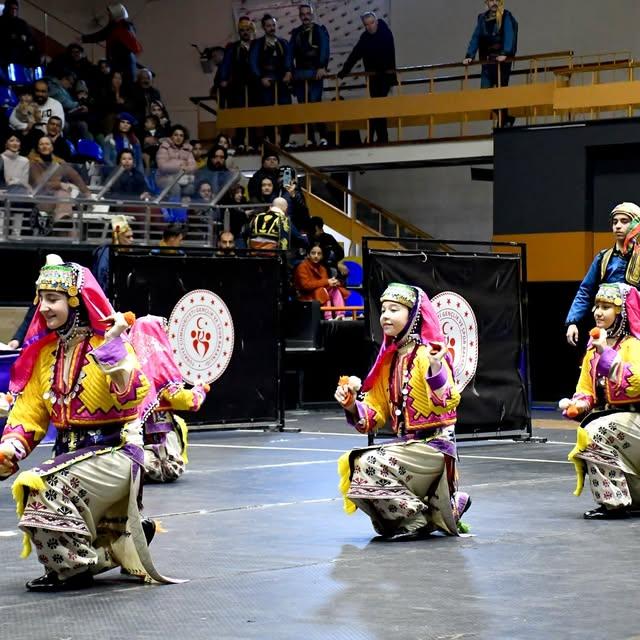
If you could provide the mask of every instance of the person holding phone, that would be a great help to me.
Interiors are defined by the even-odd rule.
[[[455,439],[456,409],[461,399],[454,380],[453,368],[437,314],[426,293],[418,287],[391,282],[380,298],[382,305],[380,317],[383,341],[376,361],[360,389],[350,383],[338,385],[334,397],[344,409],[348,423],[362,433],[373,433],[389,422],[397,438],[390,443],[352,450],[341,457],[338,464],[346,512],[353,513],[358,507],[370,517],[374,528],[383,538],[397,540],[422,538],[436,531],[455,536],[467,527],[459,519],[472,503],[469,495],[457,489],[457,457]]]

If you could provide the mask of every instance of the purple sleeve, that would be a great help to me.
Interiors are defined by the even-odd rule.
[[[125,359],[128,354],[124,342],[121,337],[117,337],[95,349],[92,353],[93,356],[99,364],[109,367],[114,366]]]
[[[428,375],[426,378],[427,383],[432,390],[436,390],[439,389],[445,385],[448,379],[446,369],[442,365],[438,373],[430,376]]]
[[[617,353],[613,348],[609,347],[604,350],[600,356],[597,366],[596,370],[598,375],[608,377],[610,373],[613,362],[615,360]]]

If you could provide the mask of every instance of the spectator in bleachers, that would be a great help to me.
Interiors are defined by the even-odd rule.
[[[257,82],[258,104],[262,106],[271,106],[276,104],[276,97],[278,105],[289,105],[292,101],[289,85],[292,79],[292,63],[289,43],[276,35],[277,19],[266,13],[261,20],[264,36],[256,40],[251,47],[250,58],[251,68]],[[274,127],[265,128],[265,138],[275,144],[285,145],[289,141],[290,127],[283,124],[280,128],[280,141],[276,140]]]
[[[30,183],[34,189],[42,183],[53,165],[57,165],[57,171],[46,180],[44,187],[40,189],[40,194],[68,199],[72,194],[74,185],[84,197],[89,198],[91,193],[86,184],[74,168],[53,153],[53,144],[48,136],[42,136],[38,141],[36,148],[29,154],[30,168]],[[67,202],[41,204],[40,209],[48,213],[53,213],[53,222],[70,216],[72,211],[72,205]]]
[[[170,195],[175,197],[179,196],[184,197],[191,196],[194,192],[194,185],[196,169],[196,165],[191,146],[188,141],[189,137],[187,129],[181,125],[174,125],[171,129],[171,133],[169,137],[162,139],[156,155],[156,162],[158,170],[156,176],[156,182],[163,190],[173,180],[176,174],[183,172],[183,174],[170,190]]]
[[[65,113],[65,129],[70,139],[75,140],[89,137],[89,130],[85,118],[87,117],[88,107],[82,105],[75,99],[71,96],[71,90],[75,86],[76,80],[75,75],[69,70],[63,70],[59,72],[59,77],[54,77],[49,79],[49,93],[50,97],[57,100],[61,103]]]
[[[106,135],[112,132],[116,118],[121,112],[131,113],[133,107],[133,103],[127,89],[124,86],[123,76],[121,72],[114,71],[111,76],[109,87],[103,89],[102,93],[98,97],[97,104],[99,108],[100,112],[101,125],[100,126],[102,134]]]
[[[203,228],[203,221],[210,221],[213,226],[213,231],[216,235],[223,225],[222,218],[222,211],[217,207],[206,206],[208,207],[200,207],[191,209],[188,214],[188,220],[196,220],[195,228]],[[191,203],[210,204],[214,197],[214,193],[210,183],[205,180],[196,181],[195,193]],[[207,234],[202,232],[199,239],[206,240]]]
[[[211,61],[216,66],[216,70],[213,83],[210,92],[211,97],[216,98],[222,103],[221,96],[219,98],[218,93],[220,89],[220,76],[221,68],[225,53],[225,48],[221,46],[215,46],[211,48]],[[225,105],[221,104],[219,106],[223,107]]]
[[[255,82],[250,63],[250,51],[255,32],[255,26],[249,17],[243,16],[238,21],[237,29],[239,36],[238,40],[227,45],[220,72],[220,86],[225,95],[225,103],[228,108],[237,108],[256,105],[255,95],[256,91]],[[256,146],[254,129],[249,129],[248,136],[246,128],[238,128],[235,133],[234,140],[234,146],[239,152],[252,151]]]
[[[124,5],[120,3],[112,3],[108,7],[109,22],[104,28],[92,34],[82,35],[82,41],[86,43],[106,42],[106,53],[112,71],[122,72],[125,85],[131,88],[136,77],[137,57],[142,51],[142,46],[137,38],[135,26],[128,18],[128,13]]]
[[[33,86],[33,96],[36,107],[37,105],[39,119],[34,128],[39,129],[42,133],[46,133],[46,124],[51,116],[56,116],[60,118],[64,128],[65,120],[65,115],[64,110],[59,101],[49,96],[49,92],[48,83],[44,80],[37,80]],[[19,122],[14,119],[14,112],[10,118],[10,126],[19,131],[24,131],[24,127],[21,127]]]
[[[306,259],[295,267],[294,276],[295,287],[298,293],[298,299],[302,301],[309,301],[318,300],[323,306],[336,307],[343,307],[350,292],[341,286],[341,282],[335,277],[330,277],[329,273],[323,263],[323,252],[319,243],[313,243],[308,251]],[[325,320],[342,319],[346,316],[344,311],[324,311]]]
[[[204,147],[203,143],[199,140],[194,139],[190,141],[192,148],[192,153],[198,170],[203,168],[206,166],[207,158],[207,152]]]
[[[163,102],[159,100],[155,100],[151,103],[150,110],[150,114],[156,116],[159,121],[159,128],[162,136],[169,135],[172,124],[167,110]]]
[[[248,182],[248,193],[251,201],[257,200],[260,197],[263,178],[267,177],[271,178],[274,184],[277,184],[279,175],[279,157],[275,152],[269,151],[265,151],[262,157],[262,165],[260,169],[255,172]]]
[[[19,0],[6,0],[0,20],[0,66],[5,67],[11,63],[29,66],[37,66],[40,62],[40,55],[35,43],[32,32],[28,24],[18,16],[19,10]]]
[[[266,176],[261,179],[259,195],[251,199],[251,203],[270,205],[277,195],[277,184],[270,176]]]
[[[170,224],[164,229],[162,239],[159,244],[159,248],[151,250],[153,254],[175,254],[184,255],[184,251],[180,249],[181,246],[185,238],[187,231],[185,226],[181,224]]]
[[[224,218],[224,228],[230,231],[236,239],[236,246],[239,248],[247,248],[244,239],[248,232],[248,223],[252,213],[251,209],[242,208],[241,205],[248,204],[244,187],[240,184],[237,184],[231,188],[229,193],[228,204],[235,206],[229,208],[225,211]]]
[[[40,110],[38,105],[33,98],[33,91],[27,90],[21,94],[18,105],[13,110],[9,119],[10,128],[25,142],[24,147],[28,147],[30,138],[37,125],[40,121]]]
[[[235,239],[234,235],[231,231],[225,230],[218,234],[217,241],[217,246],[218,250],[215,255],[235,255]]]
[[[20,155],[21,145],[21,140],[17,135],[13,134],[7,138],[5,145],[5,149],[2,154],[3,176],[4,186],[9,192],[30,193],[31,189],[29,182],[30,163],[26,157]]]
[[[53,145],[53,154],[67,162],[70,162],[73,154],[73,150],[69,142],[64,136],[62,132],[62,122],[60,118],[56,116],[51,116],[48,121],[46,127],[46,133]]]
[[[298,103],[313,103],[322,101],[324,78],[327,73],[330,55],[330,36],[325,26],[314,22],[314,12],[312,4],[304,2],[299,5],[299,16],[302,24],[292,31],[290,43],[293,66],[294,87]],[[319,138],[318,142],[319,146],[327,146],[327,129],[323,123],[307,125],[311,139],[306,141],[306,145],[315,144],[315,133]]]
[[[384,20],[378,19],[374,12],[367,11],[360,17],[365,28],[359,40],[346,60],[341,71],[337,74],[339,78],[343,78],[350,73],[357,62],[362,60],[365,71],[374,74],[368,77],[368,84],[369,94],[372,98],[381,97],[386,97],[393,86],[397,85],[395,47],[393,35],[390,29]],[[370,121],[370,142],[374,142],[374,137],[378,143],[384,144],[388,143],[388,132],[386,118],[375,118]]]
[[[288,166],[281,166],[279,172],[278,184],[279,190],[279,195],[287,201],[288,205],[287,212],[295,228],[301,232],[306,232],[309,228],[309,223],[310,217],[304,194],[298,184],[295,168]]]
[[[73,158],[73,161],[80,175],[86,184],[92,187],[101,187],[105,173],[103,148],[95,140],[79,140],[76,144],[76,152]]]
[[[151,103],[155,101],[162,101],[160,93],[153,85],[153,74],[148,68],[138,70],[136,81],[132,91],[132,97],[134,105],[134,114],[140,122],[144,121],[145,116],[150,114]]]
[[[103,58],[99,60],[96,66],[96,77],[94,91],[97,94],[103,90],[107,89],[110,85],[112,72],[110,64],[108,60]]]
[[[476,26],[468,46],[466,56],[462,63],[466,65],[471,63],[478,52],[481,61],[487,61],[493,64],[482,64],[481,81],[481,88],[488,88],[500,86],[508,86],[511,72],[512,62],[506,62],[508,57],[514,57],[517,52],[517,22],[512,14],[504,8],[504,0],[484,0],[488,10],[478,16]],[[513,126],[515,118],[509,115],[507,109],[502,109],[499,118],[499,126]]]
[[[220,146],[211,148],[207,155],[207,159],[205,168],[201,169],[197,172],[197,180],[206,180],[212,187],[214,194],[219,192],[226,183],[232,178],[232,174],[226,166],[227,154],[227,150]]]
[[[131,246],[134,242],[134,235],[127,217],[123,215],[116,215],[111,218],[112,238],[110,243],[98,247],[93,253],[93,263],[91,269],[92,272],[105,294],[109,291],[110,263],[110,251],[109,249],[111,245],[124,246]]]
[[[71,71],[78,80],[82,80],[88,85],[95,89],[95,84],[97,80],[97,68],[86,58],[84,49],[81,44],[75,42],[68,45],[65,51],[61,54],[53,58],[47,67],[47,75],[51,77],[61,77],[61,73],[67,70]]]
[[[310,217],[309,225],[311,242],[318,245],[322,249],[323,257],[323,263],[327,268],[330,275],[337,277],[348,274],[348,269],[342,263],[344,256],[344,250],[337,240],[331,234],[324,232],[324,221],[322,217],[318,216]]]
[[[139,141],[135,133],[134,128],[137,123],[134,117],[128,113],[124,112],[119,114],[115,121],[113,132],[105,137],[103,146],[104,152],[105,164],[109,166],[115,166],[118,164],[117,160],[122,150],[127,149],[132,152],[135,160],[135,167],[141,174],[144,170],[142,159],[142,149]]]
[[[291,232],[289,220],[287,214],[287,201],[282,198],[276,198],[267,211],[257,213],[251,220],[250,227],[249,248],[259,250],[274,250],[278,249],[285,250],[289,250],[290,236]]]
[[[144,175],[136,166],[135,156],[131,149],[123,149],[119,151],[117,158],[117,164],[124,169],[124,170],[110,188],[107,197],[111,198],[132,200],[139,199],[145,200],[151,197]]]
[[[148,169],[156,166],[155,159],[161,138],[165,137],[160,130],[160,126],[158,117],[154,115],[149,115],[145,117],[143,139],[142,145],[144,166]]]

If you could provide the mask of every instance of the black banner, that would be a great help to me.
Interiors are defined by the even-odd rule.
[[[470,306],[477,320],[477,342],[478,356],[476,373],[464,389],[458,411],[457,433],[478,435],[530,429],[530,417],[525,360],[525,338],[523,326],[522,285],[520,278],[520,255],[508,255],[425,252],[385,251],[370,250],[365,256],[365,267],[368,274],[368,311],[369,327],[377,349],[382,338],[379,322],[380,296],[389,282],[400,282],[419,286],[432,298],[442,292],[452,292],[461,296]]]
[[[198,413],[183,415],[188,422],[204,424],[242,424],[256,422],[283,426],[283,398],[281,386],[281,369],[283,345],[280,313],[282,297],[283,264],[279,256],[261,257],[237,256],[229,257],[190,251],[185,255],[149,254],[147,250],[111,252],[111,283],[115,308],[122,311],[131,310],[139,316],[150,314],[169,317],[180,297],[196,289],[210,290],[219,296],[229,309],[234,329],[234,349],[228,368],[211,386],[211,390],[204,405]]]

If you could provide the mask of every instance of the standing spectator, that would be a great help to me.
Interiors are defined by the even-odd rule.
[[[123,171],[111,187],[107,196],[109,198],[130,199],[128,200],[137,199],[145,200],[151,198],[143,173],[136,167],[134,154],[131,149],[123,149],[118,153],[117,162],[118,166],[123,168]]]
[[[225,95],[225,103],[227,108],[237,108],[255,105],[255,86],[250,61],[250,52],[255,30],[255,26],[249,17],[244,16],[239,19],[237,27],[240,39],[227,45],[220,73],[220,86]],[[235,131],[234,142],[235,148],[240,152],[246,151],[251,152],[256,145],[255,140],[255,132],[250,128],[247,140],[247,129],[240,128]]]
[[[338,74],[338,78],[343,78],[350,73],[357,62],[362,59],[365,71],[374,74],[368,77],[369,94],[373,98],[387,96],[392,86],[397,86],[395,48],[393,34],[384,20],[378,19],[374,12],[368,11],[362,15],[361,19],[365,29],[360,38],[345,62],[342,69]],[[387,118],[377,118],[370,121],[370,143],[375,138],[378,143],[385,145],[388,141]]]
[[[299,104],[308,102],[313,103],[322,101],[324,78],[327,73],[330,54],[330,36],[325,26],[315,23],[313,6],[309,3],[301,3],[299,7],[299,16],[302,24],[292,31],[290,43],[294,69],[293,73],[295,93]],[[308,124],[311,139],[306,141],[306,145],[312,145],[317,132],[319,138],[318,146],[327,146],[327,132],[325,124]]]
[[[128,13],[124,5],[120,3],[112,3],[108,8],[109,22],[104,28],[95,33],[82,36],[82,42],[91,43],[106,41],[106,47],[107,57],[112,71],[118,71],[122,73],[124,82],[127,87],[132,87],[136,75],[137,57],[142,51],[142,46],[136,36],[136,30],[132,22],[128,20]]]
[[[265,151],[262,158],[262,165],[260,169],[253,174],[248,183],[248,192],[251,202],[260,196],[262,182],[263,178],[267,177],[271,178],[274,184],[277,184],[279,175],[279,157],[275,152],[269,151]]]
[[[264,250],[274,250],[278,249],[285,250],[289,250],[290,232],[290,226],[288,218],[286,214],[287,210],[287,202],[282,198],[276,198],[271,206],[267,211],[256,214],[253,218],[250,225],[250,235],[249,246],[251,249]]]
[[[116,119],[114,129],[112,134],[106,136],[103,147],[104,151],[105,164],[112,167],[117,164],[117,160],[122,150],[127,149],[131,151],[135,160],[135,166],[138,171],[142,173],[144,171],[142,159],[142,149],[134,130],[136,123],[135,117],[125,112],[120,114]]]
[[[17,135],[13,134],[7,138],[5,145],[5,150],[2,154],[3,176],[4,185],[9,192],[16,192],[29,193],[31,190],[29,183],[29,161],[24,156],[20,155],[21,143],[20,139]]]
[[[217,194],[232,177],[232,173],[226,168],[227,150],[220,146],[212,148],[207,155],[206,167],[198,171],[197,179],[207,181],[212,187],[214,194]]]
[[[216,46],[211,48],[211,61],[216,67],[213,84],[210,91],[211,97],[217,99],[221,108],[223,106],[220,94],[219,96],[220,88],[220,76],[222,63],[225,55],[225,48],[221,46]]]
[[[262,106],[271,106],[276,104],[276,97],[278,105],[288,105],[292,103],[289,85],[292,79],[291,67],[292,63],[289,43],[276,35],[277,19],[266,13],[260,21],[265,35],[255,41],[251,48],[250,56],[251,68],[258,84],[258,104]],[[283,125],[280,130],[281,138],[279,143],[282,147],[289,142],[290,126]],[[264,136],[274,144],[278,144],[276,139],[274,127],[266,127]]]
[[[62,132],[62,122],[60,118],[56,116],[51,116],[48,121],[46,127],[46,134],[53,144],[53,151],[54,155],[70,163],[73,153],[73,149],[70,143],[64,136]]]
[[[33,92],[34,100],[39,111],[39,120],[36,126],[42,133],[46,133],[46,124],[51,116],[56,116],[61,119],[63,129],[65,124],[65,115],[63,107],[59,101],[49,96],[49,92],[48,83],[44,80],[37,80],[33,86]],[[14,124],[10,117],[10,123],[13,128]]]
[[[183,172],[183,174],[170,190],[170,196],[191,196],[194,192],[194,175],[196,171],[196,166],[191,147],[188,141],[189,137],[186,128],[181,125],[173,125],[170,136],[162,140],[157,152],[156,161],[158,169],[156,179],[158,185],[164,190],[179,172]]]
[[[508,57],[514,57],[517,52],[517,39],[518,25],[516,20],[510,12],[504,8],[504,0],[484,0],[488,10],[478,16],[477,23],[468,46],[466,56],[462,63],[466,65],[472,62],[477,52],[481,61],[486,61],[491,64],[482,64],[481,83],[481,88],[488,88],[500,86],[508,86],[511,72],[512,62],[506,62]],[[515,118],[509,115],[507,109],[502,109],[498,117],[498,126],[513,126]]]
[[[298,184],[296,172],[294,168],[289,166],[281,166],[279,172],[279,195],[285,199],[288,203],[287,212],[291,220],[294,227],[299,231],[304,233],[308,230],[310,217],[308,208],[304,194]]]
[[[152,84],[153,80],[153,74],[149,69],[143,68],[138,71],[135,84],[132,90],[132,98],[134,105],[134,114],[137,118],[139,122],[143,122],[145,116],[151,113],[150,109],[152,101],[162,101],[160,93]]]
[[[38,66],[40,59],[30,27],[24,20],[18,17],[19,9],[19,0],[7,0],[4,4],[3,12],[0,18],[0,64],[3,68],[12,63],[30,66]]]

